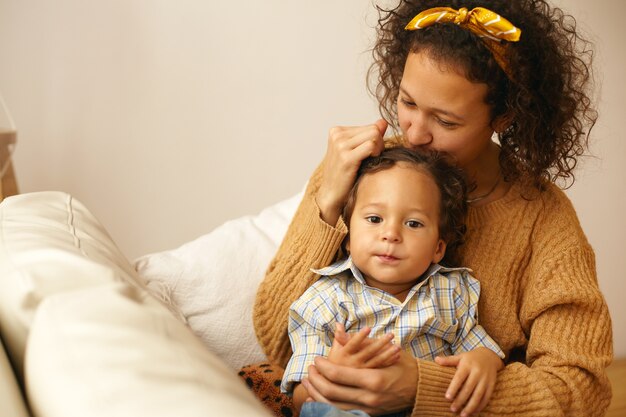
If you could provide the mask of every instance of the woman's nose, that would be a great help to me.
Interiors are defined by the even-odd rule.
[[[428,145],[432,142],[433,138],[430,130],[427,123],[421,115],[416,115],[411,121],[410,125],[405,133],[406,139],[409,145],[416,147]]]

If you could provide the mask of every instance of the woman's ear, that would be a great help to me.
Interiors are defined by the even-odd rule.
[[[514,119],[514,115],[512,111],[508,111],[498,116],[491,122],[491,126],[495,132],[499,134],[505,131],[512,123]]]

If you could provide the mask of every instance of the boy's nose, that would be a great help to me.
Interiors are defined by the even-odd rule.
[[[401,241],[401,235],[398,227],[394,225],[387,225],[383,231],[382,236],[383,241],[391,242],[396,243],[400,241]]]

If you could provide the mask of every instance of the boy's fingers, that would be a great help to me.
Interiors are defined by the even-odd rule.
[[[468,417],[474,413],[479,412],[479,406],[482,402],[484,398],[485,390],[484,382],[480,381],[476,386],[471,394],[469,400],[463,409],[461,415],[463,417]]]
[[[480,412],[485,408],[489,401],[492,395],[495,388],[495,381],[490,382],[487,387],[484,395],[482,400],[477,409],[476,412]]]
[[[466,404],[470,398],[477,384],[477,379],[478,377],[474,374],[469,374],[463,385],[459,391],[454,399],[451,409],[453,412],[457,412],[461,410]]]
[[[348,342],[345,346],[349,353],[354,353],[358,352],[361,348],[362,343],[368,336],[371,330],[369,327],[365,327],[353,336],[352,336]]]
[[[457,354],[452,356],[438,356],[435,358],[435,362],[439,365],[444,366],[456,366],[460,363],[460,358]]]
[[[392,358],[396,357],[396,360],[399,359],[400,348],[398,346],[391,344],[384,346],[384,349],[374,356],[365,362],[365,367],[372,368],[387,366],[396,362],[392,362]]]
[[[362,362],[366,362],[380,354],[383,350],[387,348],[394,336],[394,335],[390,333],[384,335],[378,339],[374,339],[370,344],[364,347],[356,354]]]
[[[388,360],[390,355],[389,350],[390,346],[386,344],[380,346],[376,351],[372,351],[370,355],[366,358],[364,358],[364,363],[366,368],[377,368],[383,365]]]
[[[344,325],[340,323],[336,323],[335,326],[335,333],[334,337],[333,344],[336,342],[342,346],[346,345],[350,339],[350,338],[345,331],[345,327]]]
[[[457,370],[454,375],[452,380],[447,390],[445,395],[446,399],[450,400],[454,400],[456,397],[458,392],[467,378],[467,370],[457,368]]]

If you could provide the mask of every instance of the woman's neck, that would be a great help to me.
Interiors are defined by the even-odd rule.
[[[492,141],[486,151],[464,169],[470,182],[470,186],[474,187],[470,192],[468,196],[468,201],[472,206],[477,207],[487,204],[504,196],[511,186],[502,179],[499,160],[500,146]]]

